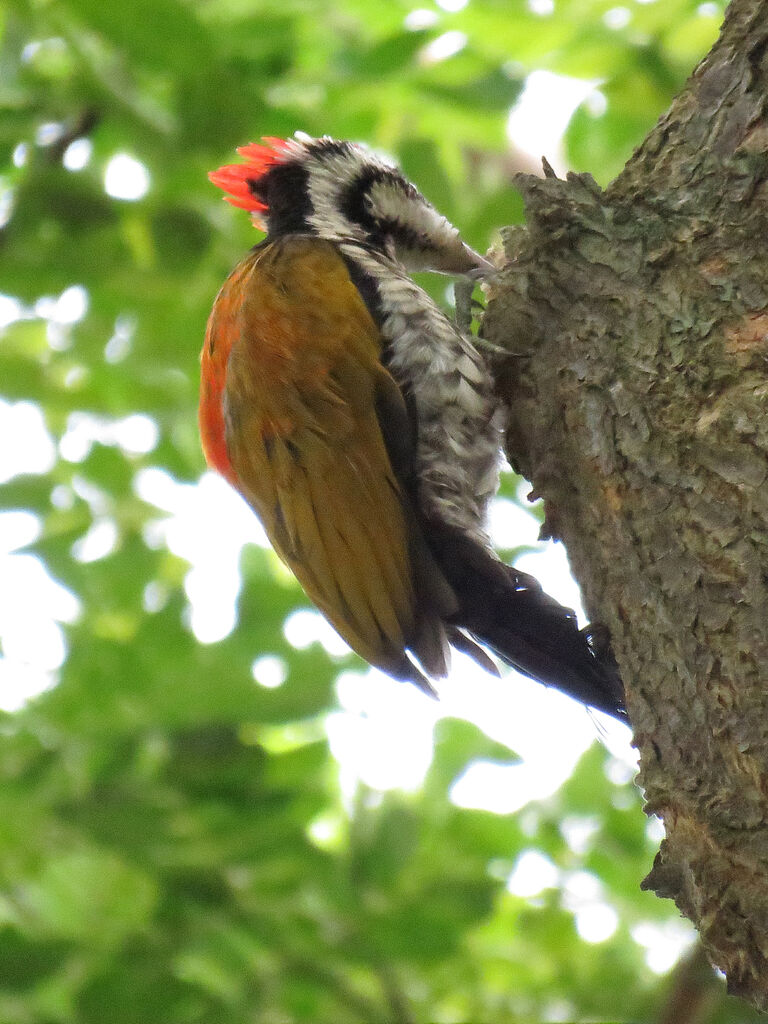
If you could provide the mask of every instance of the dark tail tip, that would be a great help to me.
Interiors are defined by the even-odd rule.
[[[533,577],[503,564],[479,544],[456,531],[440,530],[438,557],[441,567],[459,599],[460,607],[452,621],[494,652],[499,658],[525,675],[558,689],[587,705],[628,723],[623,685],[605,628],[598,625],[579,630],[575,613],[548,596]]]
[[[526,589],[506,596],[502,610],[490,608],[480,615],[473,615],[467,627],[475,638],[484,643],[500,658],[518,671],[547,685],[552,686],[587,705],[628,723],[623,685],[611,647],[595,646],[591,627],[579,631],[573,611],[556,604],[541,591]],[[541,603],[541,597],[546,598],[546,605]]]

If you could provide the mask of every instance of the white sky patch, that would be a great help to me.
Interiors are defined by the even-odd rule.
[[[83,285],[75,284],[65,289],[58,297],[46,295],[41,295],[30,309],[21,308],[16,319],[30,319],[36,317],[47,321],[46,336],[48,343],[53,350],[60,351],[68,349],[71,344],[71,327],[86,315],[89,305],[89,297],[87,289]]]
[[[30,512],[22,510],[0,512],[0,556],[11,553],[17,549],[31,544],[41,535],[41,525],[38,517]]]
[[[79,365],[74,365],[67,370],[64,379],[64,383],[67,388],[71,388],[77,386],[89,376],[88,371],[85,366]]]
[[[618,925],[618,914],[603,898],[603,889],[601,881],[589,872],[577,871],[567,876],[563,888],[563,905],[574,914],[577,930],[582,939],[591,943],[597,943],[607,940],[615,931]]]
[[[337,688],[343,711],[333,721],[332,751],[340,762],[347,793],[356,778],[382,789],[397,788],[414,789],[424,768],[423,751],[436,721],[442,717],[458,717],[474,722],[484,731],[522,757],[522,764],[508,765],[479,761],[471,764],[452,786],[451,799],[459,806],[485,809],[501,814],[512,813],[532,800],[550,796],[570,775],[578,759],[598,737],[597,726],[580,704],[555,691],[504,668],[501,681],[488,675],[467,657],[456,653],[453,673],[438,684],[439,702],[426,697],[416,687],[390,680],[377,670],[342,674]],[[622,725],[606,719],[606,734],[617,751],[634,756],[629,745],[629,731]],[[307,618],[290,642],[306,646],[304,631],[313,621]]]
[[[439,21],[439,16],[436,11],[422,8],[411,10],[405,17],[404,22],[405,27],[411,31],[418,31],[432,27]]]
[[[57,142],[64,135],[64,125],[58,122],[45,122],[37,126],[35,137],[36,144],[43,147],[51,145]]]
[[[75,621],[80,611],[80,602],[68,589],[53,579],[42,562],[37,556],[26,554],[13,554],[4,559],[2,572],[3,586],[0,590],[0,609],[7,618],[20,618],[22,608],[31,615],[42,614],[61,622],[70,623]]]
[[[493,680],[478,669],[466,669],[465,679],[457,679],[458,671],[440,686],[441,704],[447,712],[474,721],[493,738],[506,744],[522,757],[522,763],[510,766],[479,762],[470,766],[454,785],[451,796],[459,806],[483,808],[502,814],[512,813],[534,799],[542,799],[552,794],[569,777],[579,758],[597,737],[595,727],[584,709],[551,688],[547,688],[508,669],[502,669],[504,676],[501,680]]]
[[[7,443],[0,446],[0,483],[6,482],[15,476],[25,473],[40,474],[49,472],[55,464],[56,450],[53,440],[46,426],[41,410],[36,404],[26,401],[10,403],[0,398],[0,437],[8,439],[23,439],[23,443],[13,444]]]
[[[639,762],[639,753],[632,743],[632,733],[628,726],[621,723],[609,716],[599,712],[591,712],[595,725],[599,730],[600,741],[612,756],[612,760],[608,762],[606,773],[608,779],[618,785],[630,785],[637,774]]]
[[[288,677],[289,666],[284,659],[276,655],[263,655],[254,661],[251,669],[254,680],[264,688],[271,689],[280,687]]]
[[[67,147],[63,155],[62,161],[65,168],[70,171],[75,172],[84,169],[90,161],[92,154],[93,148],[91,140],[87,138],[79,138],[70,143]]]
[[[641,922],[631,929],[631,935],[635,942],[646,949],[645,958],[650,970],[657,974],[664,974],[674,966],[680,958],[692,945],[697,938],[697,934],[692,924],[682,919],[671,919],[662,923],[650,922]]]
[[[104,173],[104,187],[107,194],[114,198],[130,201],[136,201],[144,197],[150,188],[151,181],[148,169],[138,160],[126,153],[119,153],[112,157],[107,164]]]
[[[507,124],[507,135],[517,148],[529,154],[537,160],[545,155],[558,174],[563,174],[567,168],[564,161],[562,147],[562,137],[575,110],[595,89],[597,83],[558,75],[546,70],[536,70],[528,76],[523,92],[511,112]]]
[[[16,710],[32,697],[53,685],[56,671],[62,664],[66,655],[66,644],[59,622],[73,622],[79,614],[80,606],[74,595],[52,578],[38,557],[26,554],[0,555],[0,578],[4,582],[0,592],[0,639],[4,656],[0,660],[0,708],[7,711]]]
[[[0,331],[24,316],[24,308],[17,298],[0,293]]]
[[[112,498],[110,494],[79,474],[74,474],[71,480],[72,489],[76,495],[88,504],[90,510],[94,517],[104,516],[112,509]]]
[[[62,53],[66,51],[66,44],[63,38],[57,37],[50,37],[40,40],[34,40],[24,45],[21,54],[22,63],[30,63],[42,52],[48,51],[52,53]]]
[[[547,16],[554,13],[555,7],[554,0],[528,0],[528,7],[531,12],[540,16]]]
[[[89,305],[89,297],[86,288],[81,285],[72,285],[64,290],[55,302],[47,318],[63,325],[70,325],[79,321],[86,315]]]
[[[470,0],[436,0],[437,5],[445,11],[449,13],[455,13],[464,9]]]
[[[645,828],[646,834],[650,841],[656,843],[660,843],[665,837],[665,828],[662,820],[654,815],[647,820]]]
[[[344,833],[344,823],[341,817],[326,817],[316,818],[308,827],[307,832],[311,839],[322,848],[333,848],[340,842]]]
[[[81,462],[88,456],[94,443],[119,447],[128,455],[148,454],[156,447],[159,437],[159,430],[154,420],[146,414],[135,413],[120,419],[110,419],[83,412],[74,412],[68,417],[66,430],[61,439],[59,446],[61,456],[68,461],[76,463]]]
[[[35,302],[33,308],[34,316],[43,319],[52,319],[56,305],[56,300],[53,296],[47,295],[41,295]]]
[[[625,27],[630,23],[632,16],[631,11],[625,7],[616,7],[608,10],[603,16],[603,21],[606,26],[613,30],[619,30]]]
[[[53,507],[62,510],[69,510],[74,506],[75,500],[75,492],[69,485],[63,484],[57,484],[51,492],[51,503]]]
[[[571,850],[578,855],[582,855],[587,852],[592,838],[600,828],[600,821],[597,817],[575,816],[570,816],[560,821],[560,830]]]
[[[192,566],[185,577],[184,588],[190,607],[189,624],[197,639],[202,643],[214,643],[228,636],[236,626],[236,602],[240,591],[241,579],[236,565],[221,566],[216,573],[215,589],[211,589],[211,565],[205,564]]]
[[[137,473],[135,488],[138,496],[169,514],[150,526],[147,537],[148,543],[163,542],[171,551],[192,564],[184,585],[190,605],[190,625],[199,641],[209,643],[222,639],[230,633],[236,622],[236,602],[240,589],[239,561],[243,545],[250,542],[264,547],[268,546],[263,529],[254,514],[228,484],[216,474],[206,472],[197,484],[180,484],[161,468],[148,468]]]
[[[537,545],[540,523],[530,511],[507,498],[495,498],[491,503],[489,510],[489,532],[493,545],[498,548],[513,548],[525,545]]]
[[[608,102],[604,93],[596,88],[586,98],[584,102],[584,109],[594,118],[600,118],[606,111],[608,106]]]
[[[14,190],[0,179],[0,228],[4,227],[10,220],[14,208],[15,194]]]
[[[159,439],[159,432],[156,422],[147,415],[137,413],[116,421],[112,425],[112,431],[115,443],[123,449],[127,454],[147,454],[155,448]]]
[[[118,363],[127,357],[131,350],[137,324],[135,316],[121,315],[116,318],[113,333],[105,346],[104,355],[106,362],[113,364]]]
[[[418,788],[430,763],[432,755],[432,733],[437,716],[436,703],[413,686],[393,680],[372,668],[364,673],[343,672],[337,681],[336,688],[343,710],[329,715],[325,723],[332,752],[341,765],[340,778],[343,796],[350,800],[359,781],[377,790],[396,788],[412,792]]]
[[[536,896],[546,889],[557,887],[559,880],[559,871],[552,861],[538,850],[531,849],[522,851],[507,882],[507,889],[514,895],[525,898],[530,898]]]
[[[0,710],[11,713],[22,709],[30,700],[54,686],[58,678],[57,674],[14,659],[0,656]]]
[[[422,48],[419,54],[419,63],[424,66],[434,65],[450,58],[461,52],[467,44],[468,38],[466,34],[458,30],[450,30],[432,40]]]
[[[97,561],[107,556],[115,550],[118,539],[118,531],[115,522],[110,519],[102,519],[93,523],[84,536],[77,540],[72,547],[72,555],[78,562],[85,563]]]
[[[618,786],[624,786],[630,784],[637,773],[639,760],[639,753],[630,747],[626,752],[626,756],[620,753],[607,764],[606,769],[606,775],[609,781]]]
[[[607,941],[616,931],[619,921],[618,915],[613,907],[605,903],[595,903],[576,911],[576,924],[577,932],[584,941],[595,944]]]
[[[164,608],[167,603],[170,596],[169,588],[164,584],[156,580],[151,580],[144,588],[142,605],[145,611],[150,614],[155,614]]]
[[[324,617],[317,611],[311,608],[302,608],[291,613],[285,621],[283,631],[285,637],[289,644],[297,649],[303,650],[315,643],[320,643],[328,654],[332,656],[341,657],[349,653],[350,649],[348,645]]]

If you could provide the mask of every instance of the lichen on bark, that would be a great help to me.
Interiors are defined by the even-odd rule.
[[[505,232],[503,268],[490,293],[482,334],[506,353],[499,363],[499,385],[509,404],[509,456],[545,501],[547,528],[565,542],[591,618],[608,626],[626,685],[648,810],[662,817],[667,835],[644,886],[672,899],[697,926],[712,961],[726,973],[730,991],[768,1010],[768,120],[768,5],[760,0],[733,0],[719,41],[617,179],[603,192],[588,175],[517,179],[526,204],[527,226]]]

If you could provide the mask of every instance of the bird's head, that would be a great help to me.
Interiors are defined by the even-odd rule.
[[[264,138],[263,144],[253,144],[237,149],[246,162],[223,167],[209,175],[211,181],[228,193],[227,202],[250,211],[255,224],[272,236],[293,232],[316,234],[322,238],[356,240],[397,260],[410,271],[429,270],[479,279],[493,271],[492,265],[462,242],[458,232],[395,167],[358,144],[326,138],[315,139],[299,134],[291,139]]]

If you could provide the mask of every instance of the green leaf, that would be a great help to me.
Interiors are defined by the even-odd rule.
[[[419,50],[428,42],[429,36],[425,31],[405,31],[379,40],[368,46],[349,48],[342,57],[344,70],[346,75],[362,79],[370,78],[377,80],[384,77],[402,73],[414,66],[414,59]]]
[[[449,788],[472,762],[482,760],[507,765],[519,764],[520,758],[506,746],[490,739],[476,726],[463,720],[446,718],[439,721],[435,727],[434,747],[434,759],[426,780],[426,785],[429,792],[446,793]]]
[[[47,864],[39,878],[29,881],[21,887],[17,899],[20,914],[30,931],[46,939],[67,938],[86,942],[89,946],[107,948],[116,946],[143,929],[149,921],[157,899],[156,888],[151,878],[137,868],[111,852],[86,847],[63,853]]]

